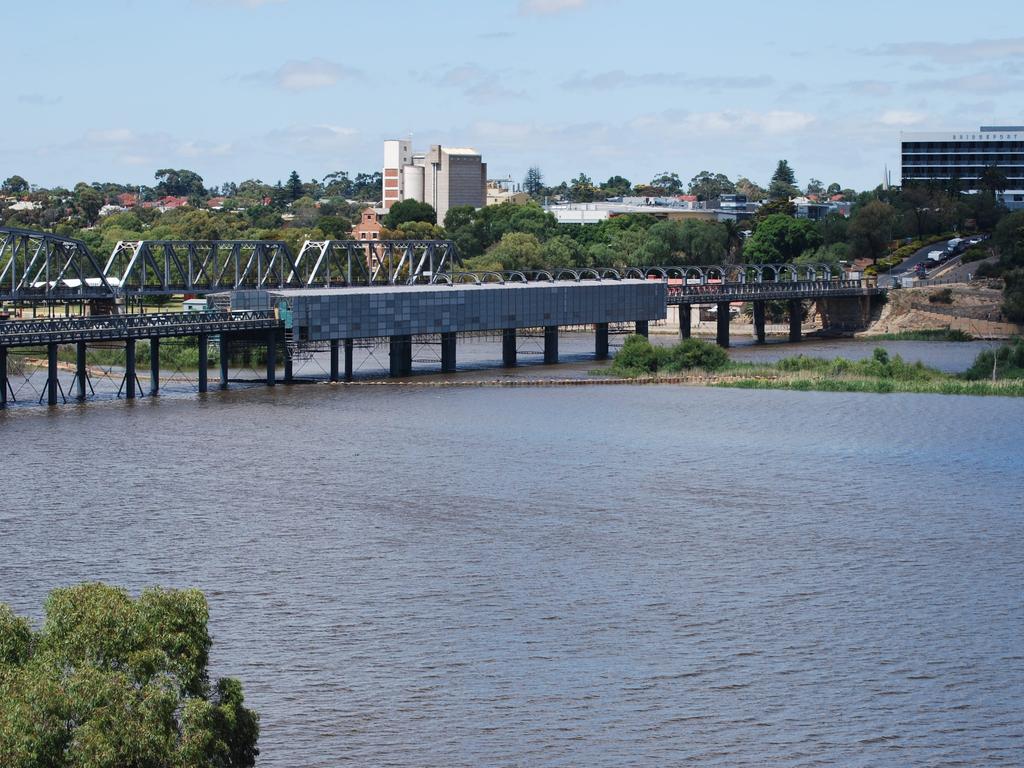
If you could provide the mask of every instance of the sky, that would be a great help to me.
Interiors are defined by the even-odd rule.
[[[687,180],[702,170],[745,176],[766,186],[779,158],[788,159],[802,186],[811,178],[864,190],[880,184],[886,164],[898,182],[899,131],[975,130],[980,125],[1024,125],[1024,1],[992,0],[981,5],[935,0],[864,0],[840,3],[743,0],[715,4],[672,0],[391,0],[387,3],[314,0],[54,0],[4,4],[6,105],[0,132],[0,179],[17,173],[35,185],[71,187],[80,180],[151,184],[156,169],[194,169],[211,185],[254,178],[273,183],[295,170],[305,179],[380,169],[384,139],[411,137],[417,150],[436,144],[473,147],[482,153],[491,177],[521,180],[529,166],[539,166],[548,185],[585,173],[599,182],[616,173],[640,184],[667,170]]]

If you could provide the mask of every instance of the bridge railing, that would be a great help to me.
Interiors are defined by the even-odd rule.
[[[239,327],[272,327],[277,321],[274,310],[242,310],[236,311],[187,312],[132,315],[120,315],[20,320],[0,322],[0,346],[16,346],[28,343],[44,343],[65,338],[142,338],[149,336],[189,335],[204,332],[214,332]]]
[[[840,279],[838,280],[817,280],[792,282],[726,283],[687,285],[668,285],[668,298],[693,298],[696,302],[702,298],[712,299],[724,295],[740,295],[755,298],[762,296],[789,294],[819,293],[823,294],[861,290],[867,287],[861,279]]]

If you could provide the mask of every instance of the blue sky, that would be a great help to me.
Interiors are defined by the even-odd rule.
[[[296,169],[305,180],[338,170],[371,171],[380,167],[383,139],[411,136],[418,148],[434,143],[478,148],[494,176],[521,179],[527,167],[538,164],[549,184],[586,172],[597,181],[617,173],[639,183],[666,169],[687,179],[705,168],[766,183],[779,158],[788,158],[802,185],[811,177],[858,188],[875,187],[887,162],[897,178],[899,130],[975,129],[980,124],[1024,124],[1024,4],[1018,0],[987,2],[774,2],[687,3],[668,0],[511,0],[359,3],[316,0],[93,0],[89,2],[4,3],[7,106],[0,141],[0,179],[15,173],[43,186],[100,180],[151,184],[156,168],[193,168],[210,184],[254,178],[274,182]]]

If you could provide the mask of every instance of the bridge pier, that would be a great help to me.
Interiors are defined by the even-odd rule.
[[[353,356],[354,340],[350,338],[344,340],[344,378],[347,383],[353,381]]]
[[[8,390],[9,385],[7,376],[8,356],[8,349],[4,346],[0,346],[0,408],[6,407]]]
[[[798,299],[791,299],[788,301],[789,315],[789,342],[796,343],[802,341],[802,329],[801,325],[802,319],[802,302]]]
[[[293,360],[291,355],[286,348],[284,359],[284,383],[289,384],[293,383]]]
[[[730,302],[718,302],[716,314],[717,329],[716,342],[720,347],[727,348],[730,346]]]
[[[276,329],[268,331],[267,340],[266,369],[266,381],[267,385],[272,387],[276,385],[276,358],[278,333]]]
[[[649,334],[649,326],[648,321],[645,320],[641,321],[635,321],[635,334],[642,337],[647,338]]]
[[[609,327],[608,323],[597,323],[595,326],[595,355],[596,359],[601,360],[607,359],[609,355]]]
[[[224,390],[228,389],[229,379],[230,345],[229,334],[222,332],[219,336],[219,389]]]
[[[159,393],[160,383],[160,337],[153,337],[149,339],[150,349],[150,395],[156,395]]]
[[[447,373],[456,371],[456,342],[457,336],[455,332],[446,332],[441,334],[441,371]]]
[[[87,343],[83,341],[76,342],[76,374],[75,381],[77,389],[77,400],[85,400],[87,395],[86,391],[88,374],[87,365]]]
[[[329,343],[330,349],[330,368],[329,381],[333,383],[339,381],[339,340],[335,339],[331,339]]]
[[[558,363],[558,326],[545,326],[544,333],[544,363],[549,365]]]
[[[502,336],[502,355],[503,367],[509,368],[517,366],[517,332],[514,327],[509,329],[503,329]]]
[[[136,341],[133,337],[126,338],[125,357],[125,395],[127,399],[133,400],[136,396]]]
[[[208,334],[202,333],[198,335],[198,392],[203,393],[208,392]]]
[[[48,371],[48,377],[46,387],[47,404],[53,406],[57,405],[57,397],[59,384],[58,377],[58,362],[57,358],[58,346],[56,343],[49,343],[47,347]]]
[[[690,304],[678,304],[679,322],[679,331],[681,339],[687,339],[691,337],[691,324],[692,320],[691,313],[692,308]]]
[[[754,335],[757,343],[762,344],[766,343],[765,321],[766,317],[766,306],[764,301],[753,301],[753,315]]]
[[[390,373],[391,377],[402,377],[410,375],[412,371],[412,339],[411,335],[398,335],[390,337],[390,352],[389,356],[390,364]]]

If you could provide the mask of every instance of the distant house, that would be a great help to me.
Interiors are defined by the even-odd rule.
[[[164,196],[155,201],[141,203],[143,208],[154,208],[160,211],[161,213],[178,208],[188,206],[188,198],[184,196]]]
[[[497,205],[508,202],[518,205],[526,204],[531,198],[527,193],[520,191],[515,191],[507,182],[499,181],[488,181],[486,188],[486,206]]]
[[[42,204],[27,200],[23,200],[14,203],[8,207],[8,210],[17,211],[32,211],[42,208]]]
[[[98,217],[104,217],[116,213],[124,212],[128,209],[124,206],[107,203],[101,207],[98,213]]]
[[[138,195],[133,193],[121,193],[116,196],[115,199],[119,205],[125,208],[130,208],[136,206],[138,203]]]
[[[381,218],[387,212],[382,208],[366,208],[361,213],[360,221],[353,225],[352,230],[352,239],[359,240],[379,240],[382,227]]]
[[[218,211],[223,209],[226,198],[221,196],[210,198],[206,203],[207,207],[213,210],[218,210]]]

